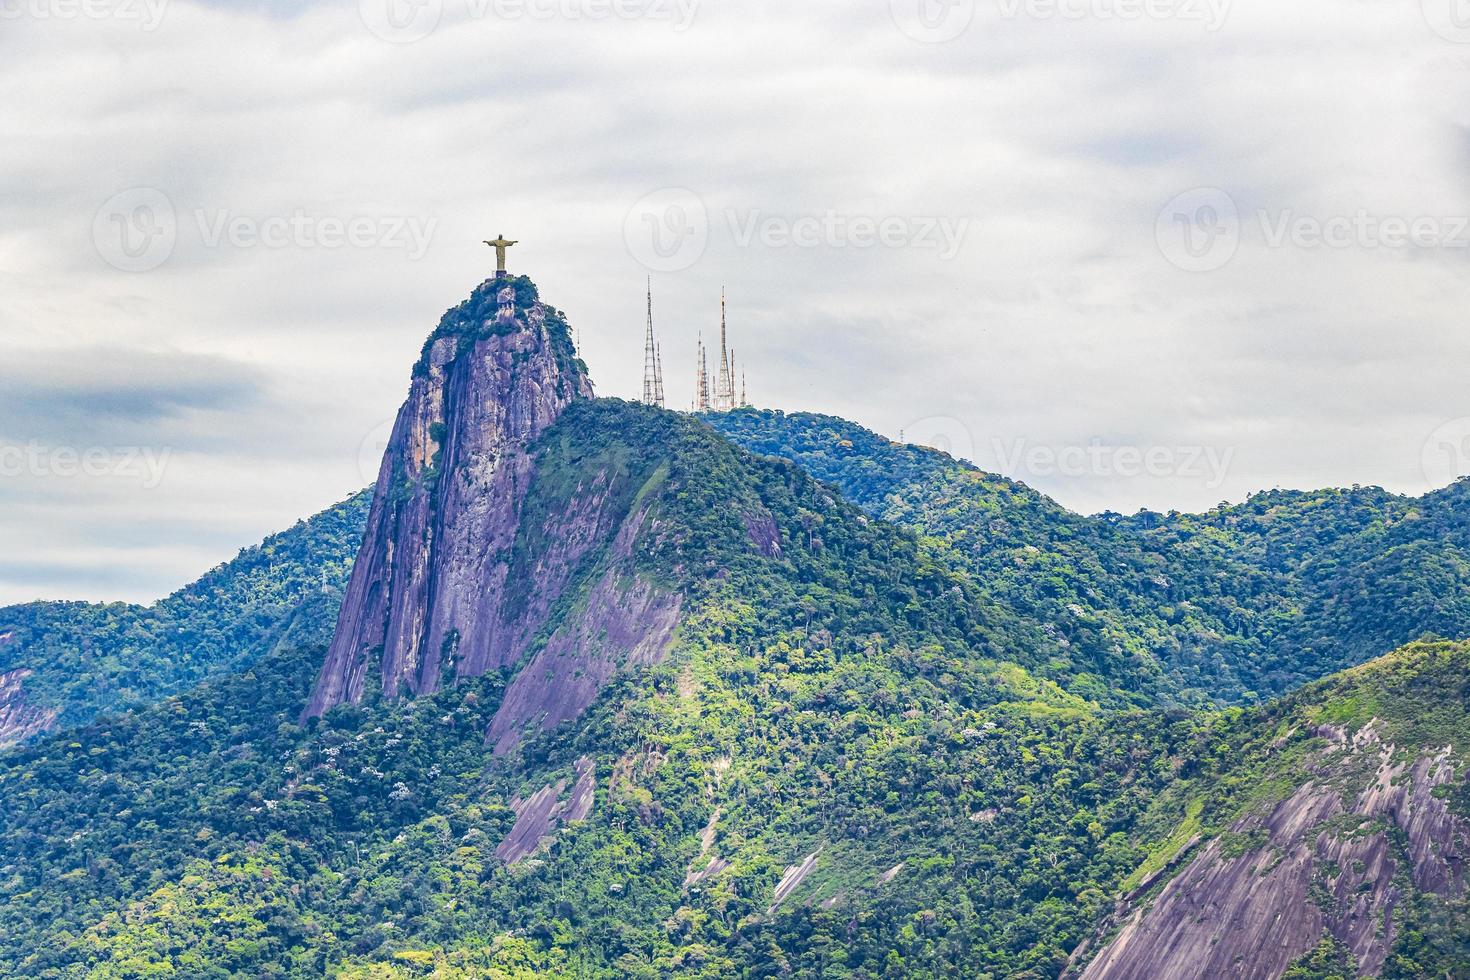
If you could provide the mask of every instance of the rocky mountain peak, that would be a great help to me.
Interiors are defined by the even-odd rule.
[[[592,387],[561,312],[543,303],[529,278],[501,276],[481,283],[467,300],[447,312],[424,345],[382,461],[366,529],[330,647],[305,714],[315,716],[344,701],[355,702],[375,688],[387,696],[433,692],[456,674],[477,674],[515,661],[534,625],[510,614],[503,603],[508,567],[505,556],[515,538],[533,466],[527,447],[575,400],[592,397]]]

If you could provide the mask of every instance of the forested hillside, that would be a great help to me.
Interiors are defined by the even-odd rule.
[[[334,625],[343,586],[359,544],[370,495],[361,493],[241,553],[175,594],[148,606],[120,603],[40,602],[0,608],[0,746],[54,726],[62,728],[87,721],[98,712],[143,704],[188,688],[204,678],[245,664],[282,641],[294,644],[326,642]]]
[[[1427,633],[1470,637],[1470,481],[1411,499],[1375,488],[1264,492],[1202,514],[1077,515],[1027,487],[925,448],[896,444],[852,423],[828,416],[745,410],[706,416],[706,421],[751,451],[790,459],[835,486],[873,515],[946,540],[990,599],[1045,623],[1115,682],[1137,689],[1156,672],[1162,673],[1184,703],[1238,702],[1270,697],[1337,670],[1363,662]]]
[[[1214,714],[1107,709],[1067,686],[1093,682],[1064,668],[1065,646],[1041,656],[1025,642],[1024,620],[984,615],[989,602],[947,549],[870,519],[789,464],[746,456],[690,419],[605,400],[572,405],[538,443],[527,513],[544,515],[561,493],[608,477],[649,508],[623,567],[685,597],[681,625],[666,658],[619,668],[576,721],[530,730],[514,752],[496,757],[484,739],[518,672],[493,672],[418,698],[369,698],[297,724],[324,648],[281,644],[251,667],[133,714],[113,715],[0,756],[0,974],[47,977],[625,977],[629,976],[1054,977],[1069,969],[1104,970],[1120,924],[1141,896],[1158,896],[1196,853],[1235,857],[1272,843],[1242,817],[1294,795],[1313,778],[1312,754],[1356,741],[1367,722],[1412,759],[1465,735],[1464,648],[1418,647],[1370,673],[1324,683],[1283,704]],[[1461,906],[1411,882],[1403,886],[1403,927],[1378,943],[1387,970],[1461,968]],[[1351,953],[1311,920],[1296,977]],[[1463,776],[1440,768],[1433,798],[1464,811]],[[609,552],[581,576],[585,589],[622,556]],[[595,660],[538,665],[569,678]],[[556,615],[574,619],[583,600],[572,597]]]
[[[746,410],[704,417],[724,435],[758,453],[789,459],[841,491],[869,514],[931,536],[936,559],[968,572],[996,615],[1021,620],[1057,661],[1038,670],[1073,677],[1073,689],[1103,703],[1200,705],[1258,700],[1377,655],[1423,634],[1470,636],[1470,485],[1463,482],[1415,499],[1376,490],[1272,491],[1202,514],[1076,515],[1022,484],[980,471],[927,448],[896,444],[852,423],[826,416]],[[0,609],[0,744],[85,720],[97,711],[175,693],[217,670],[248,663],[290,629],[321,641],[330,635],[343,585],[360,541],[369,498],[362,493],[242,554],[180,592],[153,605],[36,603]]]

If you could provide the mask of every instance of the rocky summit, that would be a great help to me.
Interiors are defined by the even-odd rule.
[[[305,714],[312,717],[342,702],[359,702],[368,686],[388,696],[431,693],[456,676],[474,676],[516,663],[565,586],[578,559],[597,538],[597,528],[573,513],[546,528],[545,550],[525,567],[535,581],[508,582],[533,468],[529,446],[575,399],[592,398],[592,387],[560,313],[542,302],[528,279],[494,278],[482,283],[467,300],[444,315],[415,366],[408,396],[397,415],[376,483],[363,544],[346,591],[336,632]]]

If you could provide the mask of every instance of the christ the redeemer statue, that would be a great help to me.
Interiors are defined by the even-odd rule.
[[[496,275],[497,279],[506,273],[506,251],[508,247],[515,245],[517,241],[504,239],[503,234],[499,234],[495,240],[485,240],[485,244],[494,248],[496,252],[497,264]]]

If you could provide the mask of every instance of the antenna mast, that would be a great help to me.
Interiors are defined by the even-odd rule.
[[[651,275],[646,282],[647,312],[645,342],[645,365],[642,404],[660,407],[664,407],[662,382],[658,348],[655,343],[651,307]]]
[[[727,411],[732,407],[733,397],[733,388],[730,367],[731,367],[727,345],[726,310],[725,290],[722,285],[721,296],[720,342],[720,360],[714,407],[716,411]]]
[[[702,342],[702,331],[698,341],[698,353],[699,361],[697,369],[696,412],[707,412],[711,409],[710,400],[709,380],[706,349]]]
[[[665,396],[663,375],[662,368],[661,345],[656,345],[655,350],[655,398],[657,407],[661,408],[665,408]]]

